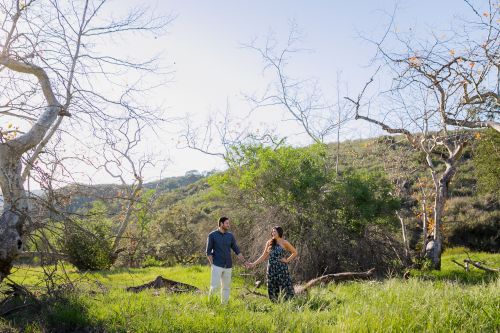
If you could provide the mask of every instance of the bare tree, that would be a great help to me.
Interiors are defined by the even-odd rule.
[[[266,128],[262,130],[252,128],[252,124],[248,117],[238,118],[233,115],[228,101],[224,112],[219,112],[211,113],[203,125],[197,127],[190,117],[186,116],[185,120],[184,131],[179,137],[178,148],[187,148],[195,150],[205,154],[218,157],[229,163],[237,147],[242,144],[250,144],[255,143],[269,145],[272,147],[277,148],[284,143],[284,139],[279,139],[272,129]]]
[[[104,160],[103,164],[97,168],[102,168],[113,178],[119,181],[122,189],[116,199],[122,199],[125,203],[124,207],[119,215],[119,225],[111,249],[116,260],[118,253],[125,249],[120,248],[120,243],[128,227],[133,221],[142,198],[144,187],[144,172],[146,168],[154,165],[154,161],[153,156],[143,154],[136,156],[137,152],[134,151],[141,141],[141,134],[144,124],[140,124],[135,118],[124,122],[117,130],[118,134],[113,137],[109,137],[106,144],[103,148],[105,150],[102,156]],[[152,201],[157,197],[152,195],[148,201],[147,208],[151,208]]]
[[[254,106],[254,109],[266,107],[282,107],[292,120],[298,123],[309,137],[316,143],[324,143],[326,138],[337,130],[337,140],[341,125],[350,119],[348,109],[344,107],[342,100],[338,100],[336,106],[332,103],[328,102],[321,90],[317,79],[298,79],[290,76],[288,66],[293,55],[305,51],[298,46],[301,41],[301,35],[296,24],[292,21],[286,44],[282,48],[273,36],[268,36],[263,46],[258,45],[256,40],[242,46],[256,52],[261,57],[264,67],[264,72],[271,72],[273,79],[265,91],[261,96],[247,96]],[[341,84],[337,77],[337,85]]]
[[[105,13],[114,10],[105,0],[87,0],[64,2],[56,0],[34,1],[5,0],[0,3],[1,22],[0,35],[0,83],[2,91],[0,98],[0,116],[17,124],[16,132],[0,129],[0,186],[5,201],[0,222],[0,281],[11,272],[12,262],[20,252],[25,226],[29,219],[29,204],[24,185],[34,164],[54,134],[65,123],[65,135],[79,141],[83,131],[92,131],[96,140],[106,138],[106,134],[113,134],[113,123],[128,118],[135,118],[151,124],[159,118],[154,110],[136,103],[137,97],[144,92],[144,74],[161,71],[153,58],[135,60],[106,51],[106,46],[122,37],[148,32],[156,35],[163,32],[170,19],[149,14],[146,9],[134,9],[120,19]],[[133,82],[125,80],[125,72],[130,77]]]
[[[442,246],[442,221],[450,183],[457,170],[463,150],[474,134],[466,128],[491,127],[497,129],[500,109],[499,90],[500,69],[499,65],[500,55],[499,29],[498,25],[499,9],[490,1],[489,6],[482,15],[473,7],[473,12],[479,19],[472,22],[466,22],[462,33],[455,31],[451,38],[433,33],[430,39],[421,41],[410,34],[390,33],[390,29],[381,41],[375,43],[378,51],[376,59],[380,64],[376,74],[380,79],[389,78],[389,88],[367,102],[365,100],[374,77],[367,82],[357,98],[347,98],[354,104],[356,119],[361,119],[377,125],[389,133],[405,135],[414,148],[422,152],[425,163],[432,177],[434,187],[433,228],[431,241],[427,243],[426,251],[436,269],[440,269]],[[395,41],[403,48],[402,52],[390,52],[385,45],[386,36],[393,36]],[[370,115],[370,111],[376,106],[380,115]]]
[[[272,76],[272,81],[261,96],[251,95],[244,95],[251,104],[251,111],[247,116],[237,119],[232,112],[228,102],[224,112],[212,113],[202,126],[196,127],[190,118],[186,117],[184,132],[180,134],[179,147],[193,149],[208,155],[220,157],[229,163],[232,155],[236,152],[237,147],[243,144],[259,144],[268,145],[276,149],[284,143],[286,138],[282,137],[277,130],[269,126],[263,129],[252,128],[251,118],[254,112],[258,109],[270,107],[275,108],[283,108],[292,121],[296,122],[315,143],[325,143],[325,139],[336,132],[337,138],[337,155],[336,168],[338,173],[340,134],[342,125],[352,118],[352,113],[343,99],[338,99],[336,103],[328,103],[320,88],[318,80],[314,79],[295,79],[288,74],[288,66],[293,55],[305,51],[297,46],[302,40],[296,24],[292,21],[286,44],[281,49],[278,41],[269,34],[263,46],[258,45],[257,39],[247,44],[243,44],[243,48],[253,51],[261,57],[264,65],[264,72],[270,72]],[[340,73],[337,78],[337,95],[340,96]]]
[[[229,156],[230,152],[232,146],[244,140],[248,133],[248,124],[243,125],[232,118],[230,105],[228,101],[224,112],[210,113],[204,125],[198,128],[188,114],[185,119],[185,131],[180,134],[178,148],[188,148],[210,155],[225,159]]]

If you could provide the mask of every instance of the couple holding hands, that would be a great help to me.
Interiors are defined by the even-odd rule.
[[[287,264],[298,255],[297,251],[288,241],[283,238],[283,229],[278,226],[273,227],[271,234],[272,238],[267,241],[262,254],[258,259],[251,263],[246,261],[241,253],[234,236],[229,232],[230,226],[230,219],[226,217],[220,217],[218,224],[218,228],[209,234],[207,241],[206,254],[211,267],[211,281],[209,294],[211,295],[221,287],[221,299],[222,303],[226,303],[229,299],[232,267],[231,250],[233,250],[241,262],[243,262],[246,268],[253,268],[263,261],[268,260],[267,273],[268,294],[271,301],[276,302],[279,298],[282,293],[285,299],[289,299],[294,296],[294,291],[291,278]]]

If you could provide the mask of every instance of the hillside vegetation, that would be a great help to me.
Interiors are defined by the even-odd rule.
[[[304,280],[321,274],[350,270],[365,270],[375,266],[381,276],[388,270],[399,270],[408,264],[404,257],[400,222],[395,218],[394,211],[399,210],[408,233],[410,249],[418,256],[422,247],[422,193],[426,193],[428,203],[432,202],[432,183],[419,153],[414,151],[403,137],[384,136],[379,138],[341,142],[338,152],[336,145],[299,148],[283,147],[276,149],[254,146],[235,147],[229,170],[204,176],[194,170],[181,177],[169,178],[147,184],[124,239],[120,243],[118,259],[107,264],[132,267],[203,263],[206,235],[216,227],[215,222],[220,216],[227,215],[233,219],[233,230],[246,256],[254,257],[260,253],[272,226],[279,224],[285,227],[286,236],[300,249],[302,259],[312,266],[291,266],[294,273]],[[499,192],[491,172],[497,172],[498,168],[490,167],[478,173],[478,165],[500,163],[500,157],[495,154],[494,142],[499,136],[493,132],[481,132],[464,152],[456,174],[451,184],[444,225],[445,246],[465,246],[474,250],[496,252],[500,251],[500,209]],[[67,199],[60,209],[67,212],[79,226],[76,230],[86,229],[85,237],[78,236],[75,251],[80,252],[82,241],[92,245],[92,253],[96,253],[97,239],[112,239],[117,227],[123,216],[127,201],[115,198],[122,188],[112,185],[96,185],[91,187],[67,187],[58,192]],[[62,236],[57,227],[49,230],[54,248],[68,243],[66,235],[72,235],[67,226]],[[335,163],[337,153],[339,157],[338,174]],[[317,250],[326,254],[320,258],[316,256]],[[103,243],[102,248],[110,248],[110,243]],[[430,203],[426,214],[432,215]],[[68,252],[63,246],[59,251]],[[486,162],[484,154],[490,155]]]

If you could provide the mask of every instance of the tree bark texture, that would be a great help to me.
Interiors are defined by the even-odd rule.
[[[14,152],[15,150],[3,143],[0,147],[0,185],[4,198],[4,205],[2,214],[0,218],[0,281],[9,274],[12,266],[12,262],[17,256],[22,248],[22,242],[23,226],[27,215],[28,206],[21,178],[21,165],[20,156]]]

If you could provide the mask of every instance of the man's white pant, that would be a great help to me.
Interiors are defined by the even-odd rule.
[[[226,303],[229,299],[231,283],[231,279],[232,269],[230,268],[224,268],[213,265],[211,267],[211,283],[210,288],[209,295],[213,295],[221,286],[221,299],[222,303]]]

